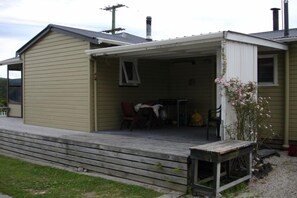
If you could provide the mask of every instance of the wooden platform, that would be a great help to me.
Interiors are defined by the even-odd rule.
[[[219,193],[242,182],[250,179],[252,175],[252,158],[253,142],[246,141],[232,140],[225,140],[197,146],[195,146],[190,148],[191,152],[191,156],[190,157],[192,161],[191,171],[191,175],[192,191],[193,195],[201,195],[213,197],[220,197]],[[200,177],[199,172],[206,172],[202,168],[199,169],[199,165],[202,161],[206,162],[210,162],[211,166],[213,166],[213,172],[208,178],[204,178]],[[222,176],[228,177],[228,182],[221,183]],[[225,164],[224,172],[222,172],[222,164]],[[212,185],[206,184],[210,181],[212,181]],[[232,167],[233,162],[238,165]],[[235,174],[231,173],[238,172]],[[240,170],[239,172],[236,170]]]
[[[46,163],[50,163],[55,165],[75,168],[82,168],[86,170],[120,178],[136,181],[142,183],[185,192],[189,183],[188,171],[189,167],[188,159],[190,152],[189,147],[196,146],[202,144],[207,143],[205,133],[192,128],[191,129],[181,128],[177,130],[169,129],[159,130],[131,131],[109,131],[94,133],[77,132],[26,125],[22,124],[20,120],[6,119],[4,124],[2,117],[0,120],[0,154],[4,154]],[[7,123],[15,120],[15,123]]]

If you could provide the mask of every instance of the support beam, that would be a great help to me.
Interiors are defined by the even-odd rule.
[[[290,79],[289,71],[290,67],[289,60],[289,52],[287,49],[285,56],[285,117],[284,115],[285,119],[284,139],[283,149],[288,149],[289,145],[289,124],[290,106],[290,94],[289,96],[290,88],[290,84],[289,77]]]

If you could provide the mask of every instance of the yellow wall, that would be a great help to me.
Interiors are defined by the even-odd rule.
[[[28,124],[84,131],[92,131],[90,120],[90,68],[89,59],[84,50],[89,48],[89,43],[63,34],[50,32],[39,41],[25,52],[23,56],[24,64],[24,122]]]

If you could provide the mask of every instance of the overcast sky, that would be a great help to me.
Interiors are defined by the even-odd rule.
[[[245,33],[250,33],[268,31],[272,30],[272,12],[270,8],[275,7],[282,8],[282,0],[185,0],[181,1],[163,0],[149,0],[145,1],[141,0],[0,0],[0,60],[14,57],[17,50],[49,24],[56,24],[98,31],[102,31],[111,28],[111,13],[100,9],[110,5],[123,4],[128,7],[119,8],[116,13],[116,27],[125,28],[126,32],[145,37],[145,24],[146,16],[152,16],[152,36],[154,40],[173,38],[227,30],[230,30]],[[297,28],[297,0],[289,0],[289,10],[290,28]],[[3,76],[3,69],[2,67],[0,75]],[[280,21],[280,28],[282,28],[282,24]],[[282,19],[280,11],[280,20]]]

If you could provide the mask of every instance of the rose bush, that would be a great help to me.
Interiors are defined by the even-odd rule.
[[[231,125],[225,126],[227,132],[232,139],[252,141],[259,143],[260,136],[262,140],[272,137],[274,133],[270,120],[271,116],[271,112],[269,108],[269,101],[272,99],[269,97],[257,97],[257,85],[253,82],[243,83],[239,80],[237,78],[233,78],[229,80],[225,80],[225,79],[221,77],[214,80],[222,88],[223,92],[226,96],[228,101],[234,109],[236,115],[236,119]]]

